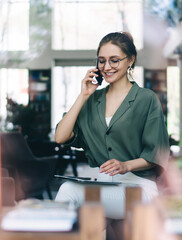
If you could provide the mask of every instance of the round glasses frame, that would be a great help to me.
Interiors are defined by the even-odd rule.
[[[121,59],[117,59],[117,63],[115,60],[114,63],[112,59],[109,59],[108,62],[111,68],[115,68],[114,69],[118,67],[119,66],[119,62],[120,62],[127,58],[129,56],[127,56]],[[105,63],[100,63],[99,60],[99,58],[97,58],[97,68],[101,70],[102,68],[103,70],[107,61],[106,59],[104,62]],[[101,65],[103,66],[100,66]]]

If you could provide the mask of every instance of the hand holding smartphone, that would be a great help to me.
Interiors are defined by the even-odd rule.
[[[101,74],[99,69],[97,68],[99,70],[95,73],[99,76],[97,77],[96,78],[96,79],[99,85],[101,85],[103,80],[103,76]]]
[[[96,73],[98,76],[97,78],[96,76],[96,79],[99,85],[101,85],[103,80],[103,77],[98,67],[98,61],[96,67],[98,70]]]

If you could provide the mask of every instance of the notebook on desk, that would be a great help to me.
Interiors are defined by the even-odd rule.
[[[117,185],[121,184],[121,182],[117,182],[105,181],[97,181],[97,179],[92,180],[91,178],[83,177],[75,177],[71,176],[57,175],[53,175],[57,178],[60,178],[61,179],[75,182],[83,184],[101,185]]]
[[[45,232],[64,232],[71,231],[76,223],[78,215],[77,211],[77,207],[72,203],[67,203],[69,202],[62,203],[49,200],[27,199],[28,200],[23,200],[18,203],[16,207],[12,208],[3,218],[1,224],[1,229],[8,231],[18,231]]]

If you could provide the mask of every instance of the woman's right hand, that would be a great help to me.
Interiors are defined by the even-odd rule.
[[[98,84],[94,84],[91,82],[95,80],[93,79],[94,75],[95,77],[97,76],[96,72],[99,71],[95,68],[88,70],[86,74],[84,79],[82,81],[81,94],[79,94],[79,95],[74,103],[70,109],[65,115],[59,123],[56,130],[55,137],[55,141],[60,144],[60,143],[64,143],[72,138],[74,135],[73,131],[75,124],[76,121],[80,111],[82,108],[84,104],[93,93],[94,93],[98,86]]]
[[[88,97],[89,98],[95,91],[99,85],[97,84],[99,83],[91,83],[94,81],[93,77],[97,77],[98,76],[97,73],[98,69],[96,68],[92,68],[94,69],[89,69],[86,74],[84,79],[82,80],[82,84],[81,93],[82,93],[84,97]]]

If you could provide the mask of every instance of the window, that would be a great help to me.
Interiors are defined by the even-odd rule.
[[[143,74],[144,76],[144,71],[143,67],[137,66],[135,66],[133,75],[133,79],[140,87],[144,87],[144,77]]]
[[[134,38],[137,49],[141,49],[143,46],[143,18],[142,20],[143,13],[143,9],[142,0],[129,0],[125,1],[105,0],[96,1],[84,0],[85,1],[77,0],[68,1],[62,0],[55,0],[54,3],[53,26],[53,49],[65,50],[72,49],[96,49],[99,41],[105,35],[110,32],[117,31],[127,31],[131,32]]]
[[[7,97],[11,99],[19,104],[27,105],[28,103],[28,70],[24,69],[0,69],[0,115],[2,119],[3,122],[6,117],[6,111]]]
[[[180,78],[179,67],[168,67],[167,70],[167,94],[168,112],[167,119],[168,127],[168,131],[169,135],[173,135],[172,136],[175,140],[179,140],[180,138],[180,134],[179,136],[180,130]]]
[[[8,1],[1,1],[0,6],[0,37],[1,35],[0,44],[0,51],[10,51],[27,50],[29,46],[29,0],[10,0]]]

